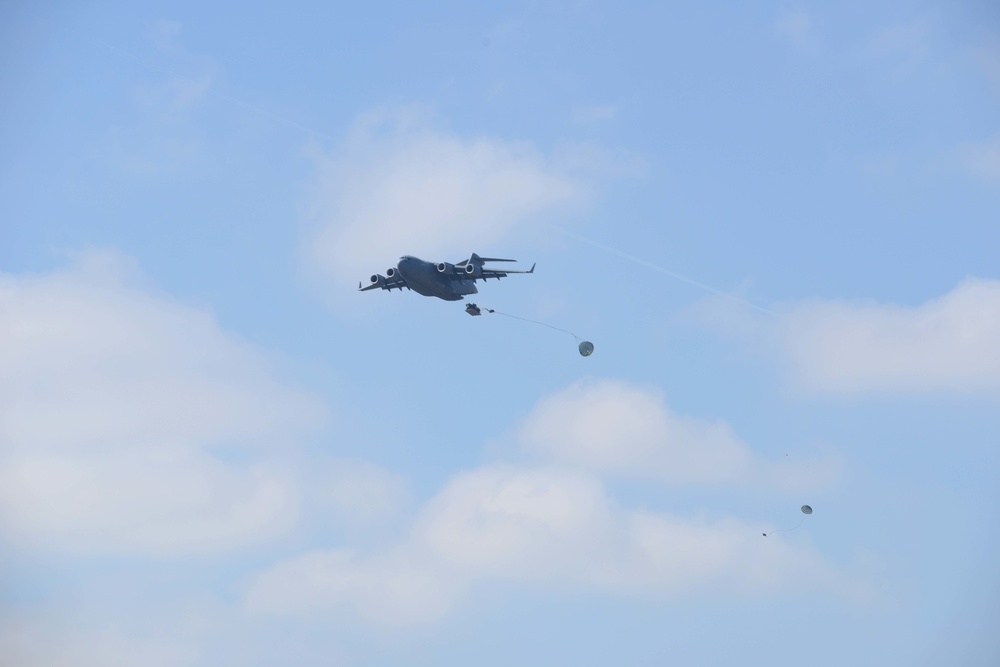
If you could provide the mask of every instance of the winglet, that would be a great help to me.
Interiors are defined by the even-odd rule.
[[[533,273],[536,265],[534,262],[531,268],[527,273]]]

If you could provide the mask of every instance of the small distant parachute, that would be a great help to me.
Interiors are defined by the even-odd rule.
[[[589,341],[583,340],[585,341],[580,342],[578,348],[580,354],[585,357],[589,356],[593,353],[594,349],[594,345]]]
[[[803,514],[809,515],[813,513],[813,509],[808,505],[803,505],[800,509]]]

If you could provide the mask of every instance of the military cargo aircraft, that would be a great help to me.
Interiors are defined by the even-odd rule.
[[[484,258],[473,253],[469,259],[457,264],[442,262],[435,264],[409,255],[401,257],[396,267],[387,269],[385,277],[379,274],[373,274],[367,287],[359,283],[359,291],[366,291],[378,288],[385,290],[400,289],[406,288],[425,296],[432,296],[449,301],[461,300],[466,295],[478,293],[475,281],[493,278],[499,279],[513,273],[533,273],[535,264],[528,270],[503,270],[484,267],[485,262],[512,262],[517,260],[493,258]]]

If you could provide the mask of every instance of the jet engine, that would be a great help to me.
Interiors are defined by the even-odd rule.
[[[470,262],[470,263],[466,264],[465,267],[465,273],[471,275],[475,273],[476,271],[476,266]]]
[[[373,274],[370,278],[371,285],[381,285],[384,281],[383,277],[377,274]]]
[[[396,277],[398,273],[398,269],[392,267],[386,270],[386,277],[390,279],[394,278]]]
[[[436,265],[437,272],[442,273],[450,273],[454,270],[454,265],[446,262],[441,262]]]

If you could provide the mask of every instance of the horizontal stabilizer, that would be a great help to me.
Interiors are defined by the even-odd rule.
[[[496,278],[504,277],[509,274],[530,274],[534,272],[536,265],[533,263],[532,267],[528,270],[506,270],[486,268],[482,269],[483,277],[498,277]]]
[[[492,262],[513,262],[518,261],[513,259],[495,258],[487,258],[481,257],[474,253],[471,256],[471,261],[475,263]]]

